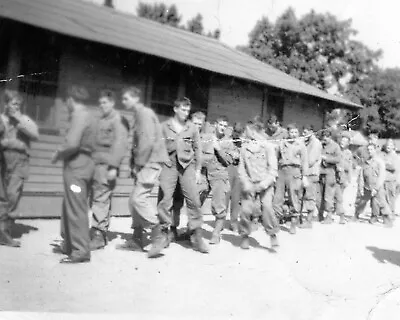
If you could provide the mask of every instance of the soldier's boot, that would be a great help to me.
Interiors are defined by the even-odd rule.
[[[344,214],[342,214],[344,213],[340,214],[340,217],[339,224],[346,224],[346,220]]]
[[[142,227],[134,227],[132,238],[128,240],[123,244],[119,246],[118,245],[118,249],[128,250],[135,251],[144,251],[144,244],[143,239],[144,231]]]
[[[322,220],[322,224],[332,224],[334,220],[333,221],[332,215],[331,213],[327,213],[323,221]]]
[[[215,223],[215,226],[213,231],[212,236],[209,243],[213,245],[215,244],[219,244],[220,242],[221,236],[221,232],[223,228],[225,219],[217,219]]]
[[[271,246],[272,248],[277,247],[279,246],[278,237],[277,239],[277,234],[274,234],[270,236],[270,240]]]
[[[240,245],[241,249],[248,250],[250,247],[249,240],[249,236],[247,235],[242,235],[241,240],[241,241]]]
[[[233,222],[231,220],[230,226],[230,230],[234,232],[234,233],[238,233],[239,230],[238,223],[237,221]]]
[[[8,219],[6,222],[6,231],[11,237],[12,235],[12,230],[15,224],[15,220],[13,219]]]
[[[297,227],[298,219],[296,217],[292,217],[291,220],[291,222],[289,232],[291,234],[296,234],[296,225]]]
[[[168,229],[163,227],[159,225],[156,225],[152,230],[151,238],[151,242],[152,244],[150,249],[148,252],[148,258],[154,258],[160,256],[161,252],[165,248],[169,245],[168,236]]]
[[[369,221],[370,224],[374,224],[378,222],[378,218],[375,216],[371,216],[370,220]]]
[[[393,221],[389,216],[385,215],[383,218],[383,225],[388,228],[394,227],[393,226]]]
[[[20,247],[21,245],[19,241],[13,239],[10,234],[7,230],[7,222],[5,221],[0,221],[0,245],[2,245],[12,247]]]
[[[178,236],[179,238],[178,231],[178,230],[176,226],[171,226],[169,231],[168,234],[168,242],[170,243],[176,241],[178,241]]]
[[[92,232],[92,235],[90,243],[90,250],[93,251],[97,250],[102,249],[107,245],[107,239],[106,232],[96,229],[95,228]]]
[[[190,237],[193,249],[202,253],[209,253],[209,249],[204,240],[202,235],[203,231],[202,228],[196,228]]]
[[[309,214],[310,215],[309,213],[307,217],[302,216],[304,217],[301,218],[301,224],[299,224],[299,228],[305,229],[309,229],[312,228],[312,223],[308,218]]]

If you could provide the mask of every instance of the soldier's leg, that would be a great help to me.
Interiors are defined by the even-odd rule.
[[[184,197],[179,182],[178,182],[173,195],[172,214],[172,223],[171,228],[178,228],[180,224],[180,219],[181,211],[184,205]]]
[[[372,196],[371,202],[375,207],[379,208],[379,213],[381,213],[383,217],[384,226],[391,227],[392,225],[391,211],[388,202],[386,201],[385,192],[385,191],[383,187],[378,190],[377,194],[373,197]]]
[[[285,197],[286,177],[286,173],[287,172],[282,169],[280,169],[278,173],[278,177],[275,186],[275,191],[273,199],[273,206],[274,212],[278,219],[283,218],[284,214],[283,210],[283,206],[285,201]]]
[[[340,219],[339,223],[341,224],[345,224],[345,219],[344,214],[345,216],[343,200],[343,196],[345,188],[343,184],[337,184],[335,190],[334,203],[335,201],[336,212]]]
[[[298,222],[299,217],[301,212],[301,203],[303,190],[300,169],[298,168],[290,168],[289,174],[288,189],[289,202],[292,209],[291,222],[290,233],[293,234],[297,231],[295,228]]]
[[[160,221],[164,227],[169,227],[172,223],[171,213],[170,212],[173,205],[173,196],[177,185],[179,172],[177,168],[174,164],[170,167],[163,165],[159,179],[159,183],[158,200],[157,210]]]
[[[313,216],[317,214],[317,206],[316,204],[317,192],[316,188],[318,187],[317,183],[319,178],[316,176],[308,176],[309,182],[308,186],[304,188],[303,205],[303,207],[302,211],[306,213],[305,222],[304,220],[302,226],[306,228],[311,228],[312,226],[312,220]]]
[[[215,218],[215,225],[210,242],[210,244],[219,244],[221,236],[221,232],[223,228],[227,213],[226,201],[226,197],[230,187],[228,179],[224,180],[220,179],[216,179],[211,181],[210,182],[212,193],[212,201],[211,205],[213,214]]]
[[[271,238],[271,246],[273,247],[278,246],[277,235],[279,231],[279,223],[277,218],[271,206],[273,198],[273,188],[272,186],[260,193],[260,197],[262,209],[262,223],[264,228],[266,232]]]
[[[355,207],[355,219],[359,219],[360,215],[364,213],[367,204],[371,199],[371,193],[369,190],[365,189],[364,190],[362,195],[359,191],[358,193],[356,202]]]
[[[179,167],[179,179],[181,186],[182,192],[186,201],[187,206],[188,224],[188,228],[192,234],[192,243],[194,249],[203,253],[208,253],[208,249],[203,240],[202,231],[203,217],[203,213],[201,207],[201,203],[198,188],[196,188],[195,172],[195,168],[193,164],[191,164],[185,169]]]
[[[336,189],[336,177],[334,169],[327,171],[326,176],[325,174],[324,196],[324,218],[323,223],[328,224],[332,223],[333,221],[333,215],[335,210],[335,206],[334,202]]]
[[[253,212],[255,197],[247,193],[242,194],[239,228],[239,233],[241,236],[241,245],[240,245],[242,249],[249,249],[249,236],[252,231],[252,222],[251,220]]]
[[[393,220],[395,216],[396,196],[396,181],[389,181],[385,182],[385,188],[384,186],[386,201],[388,204],[391,212],[391,216]]]
[[[237,231],[238,229],[238,219],[240,210],[241,192],[241,187],[237,169],[237,167],[233,167],[231,187],[230,202],[230,217],[231,227],[233,231]],[[272,207],[272,202],[271,205]]]

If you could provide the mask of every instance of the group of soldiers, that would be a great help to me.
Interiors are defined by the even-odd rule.
[[[277,235],[281,224],[290,222],[289,233],[296,234],[296,228],[311,228],[315,220],[326,224],[333,223],[335,214],[339,216],[339,223],[346,223],[343,196],[357,167],[361,167],[357,176],[358,190],[356,199],[354,220],[358,220],[367,203],[371,202],[371,223],[376,223],[381,217],[385,226],[391,227],[395,214],[395,201],[399,192],[397,158],[393,143],[390,139],[381,153],[377,135],[369,134],[367,145],[352,153],[349,148],[351,139],[347,132],[328,128],[315,132],[312,126],[305,126],[301,131],[294,123],[282,128],[276,117],[271,117],[266,125],[258,115],[244,124],[235,123],[228,133],[229,123],[227,116],[219,116],[211,125],[203,112],[192,112],[189,98],[179,98],[174,103],[172,117],[161,124],[153,110],[140,102],[141,91],[130,86],[122,91],[122,105],[133,113],[132,124],[116,110],[117,95],[111,90],[101,91],[99,97],[100,116],[94,116],[87,106],[89,95],[85,87],[73,86],[68,90],[66,102],[70,115],[70,126],[63,145],[55,152],[51,162],[63,161],[64,197],[61,219],[61,235],[64,241],[53,251],[67,255],[61,263],[78,263],[90,261],[91,251],[103,248],[107,245],[107,234],[110,224],[111,199],[122,160],[127,150],[131,150],[131,175],[134,183],[128,205],[132,218],[133,237],[120,248],[144,251],[147,233],[150,228],[151,247],[147,252],[149,258],[159,257],[171,241],[188,241],[194,250],[204,253],[210,252],[202,233],[204,202],[211,195],[211,209],[215,221],[209,245],[218,245],[230,210],[230,229],[240,235],[242,249],[249,249],[249,236],[260,223],[270,237],[271,247],[279,246]],[[4,127],[1,144],[6,166],[5,172],[12,172],[11,177],[22,176],[22,167],[28,165],[29,140],[37,139],[37,129],[32,120],[14,111],[14,105],[22,106],[22,98],[17,92],[6,92],[2,120]],[[1,203],[8,204],[0,207],[0,244],[16,247],[21,244],[11,237],[12,218],[10,213],[14,210],[21,193],[15,193],[18,184],[21,191],[24,178],[12,179],[6,173],[3,184],[6,191]],[[185,203],[188,222],[184,232],[179,229],[181,211]],[[157,206],[151,196],[154,186],[158,186]],[[131,129],[133,133],[132,144],[128,139]],[[89,210],[93,216],[89,230]]]

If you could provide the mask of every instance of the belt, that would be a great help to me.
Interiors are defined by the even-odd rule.
[[[300,165],[290,164],[285,164],[280,166],[282,168],[288,167],[299,168],[302,167]]]

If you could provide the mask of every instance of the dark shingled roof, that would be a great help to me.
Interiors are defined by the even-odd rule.
[[[309,95],[338,103],[345,107],[360,108],[361,106],[340,97],[329,94],[294,78],[250,56],[228,46],[214,39],[164,25],[98,5],[75,0],[0,0],[0,17],[6,18],[74,37],[111,45],[122,48],[133,50],[179,62],[221,74],[243,79],[294,92]]]

